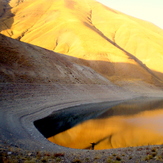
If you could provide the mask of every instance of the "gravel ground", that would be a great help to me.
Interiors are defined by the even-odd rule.
[[[67,163],[71,162],[88,162],[86,163],[98,162],[162,162],[163,158],[163,146],[151,146],[119,149],[99,150],[80,150],[61,147],[51,143],[40,134],[33,124],[35,120],[42,118],[50,114],[54,111],[73,106],[78,105],[102,102],[107,101],[113,102],[121,100],[126,100],[140,96],[140,93],[131,92],[121,88],[115,87],[110,87],[106,85],[61,85],[53,84],[55,85],[23,84],[0,84],[0,162],[9,163],[19,163],[23,162],[27,163],[40,162],[63,162]],[[162,92],[156,92],[157,96],[162,97]],[[144,93],[143,96],[148,94]],[[147,91],[149,94],[149,89]]]
[[[157,162],[163,162],[163,147],[162,145],[158,146],[149,146],[137,147],[121,148],[105,150],[81,150],[77,150],[73,152],[49,152],[43,151],[45,152],[39,151],[23,150],[19,148],[6,146],[1,145],[0,150],[0,162],[5,163],[38,163],[46,162],[51,163],[103,163],[133,163],[139,163],[152,162],[150,163]]]

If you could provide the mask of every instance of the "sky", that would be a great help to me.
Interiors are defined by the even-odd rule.
[[[156,25],[163,29],[163,0],[95,0],[111,8],[115,9],[131,16],[133,16],[137,18],[151,22]]]

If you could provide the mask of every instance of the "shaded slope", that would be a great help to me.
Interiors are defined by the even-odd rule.
[[[7,36],[10,31],[11,35],[10,37],[39,46],[74,57],[72,60],[83,65],[89,66],[102,75],[113,81],[126,80],[142,80],[151,83],[163,80],[163,64],[162,66],[163,59],[162,55],[163,55],[162,47],[163,37],[162,30],[149,23],[136,19],[104,6],[97,2],[92,0],[78,1],[80,0],[49,0],[48,3],[44,0],[40,0],[34,1],[28,0],[20,2],[16,0],[11,0],[10,5],[13,7],[12,12],[14,15],[14,22],[9,30],[4,30],[1,32]],[[7,23],[10,18],[4,18]],[[127,64],[120,64],[125,63]]]
[[[15,40],[7,37],[3,35],[0,35],[0,72],[1,76],[0,80],[1,82],[30,83],[51,83],[74,84],[78,83],[83,84],[107,84],[112,85],[112,83],[106,78],[108,74],[112,77],[112,81],[119,81],[119,83],[122,79],[129,80],[136,80],[140,79],[144,81],[151,82],[156,82],[152,75],[145,71],[137,65],[126,63],[120,62],[122,63],[115,63],[98,60],[88,60],[80,59],[73,57],[66,56],[58,53],[32,45]],[[99,73],[95,72],[96,69]],[[88,67],[94,68],[92,69]],[[85,64],[86,66],[82,65]]]
[[[35,82],[40,83],[47,83],[51,82],[69,84],[75,83],[94,84],[109,84],[110,82],[106,79],[97,73],[93,70],[85,66],[81,66],[71,62],[68,58],[66,58],[62,55],[39,47],[17,41],[2,35],[0,35],[0,82],[14,82],[19,83],[24,82],[31,83]]]
[[[13,19],[14,15],[11,11],[11,7],[12,8],[9,3],[10,3],[10,0],[0,0],[0,32],[5,30],[5,34],[6,32],[8,36],[12,36],[12,31],[10,29],[14,21]]]

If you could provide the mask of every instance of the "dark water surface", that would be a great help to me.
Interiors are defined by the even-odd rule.
[[[157,98],[141,98],[132,100],[118,104],[115,103],[110,106],[109,103],[102,103],[97,105],[93,104],[89,106],[88,105],[80,106],[81,108],[72,108],[66,109],[62,111],[55,112],[49,116],[41,120],[34,122],[35,125],[45,137],[52,142],[62,146],[73,148],[86,149],[91,149],[94,145],[94,149],[105,149],[114,148],[135,146],[150,145],[163,144],[163,99]],[[82,107],[88,107],[88,108],[82,110]],[[44,131],[46,127],[48,131]],[[48,130],[51,130],[50,135]]]

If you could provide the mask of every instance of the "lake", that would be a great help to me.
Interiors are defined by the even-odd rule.
[[[115,103],[111,105],[107,102],[99,104],[93,104],[78,106],[80,109],[74,107],[55,112],[48,116],[43,119],[34,122],[35,125],[44,136],[50,141],[56,144],[67,147],[81,149],[93,149],[97,150],[104,149],[117,148],[138,146],[151,145],[156,145],[163,144],[163,99],[157,98],[140,98],[125,102]]]

